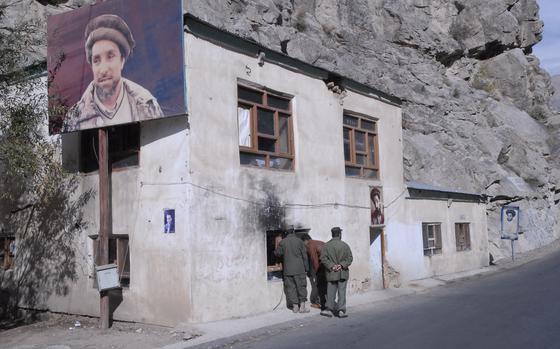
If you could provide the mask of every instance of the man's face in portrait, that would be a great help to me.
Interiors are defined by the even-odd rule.
[[[513,219],[513,214],[510,212],[506,213],[507,222],[508,221],[512,221]]]
[[[379,195],[375,194],[373,197],[373,203],[375,208],[378,209],[380,208],[380,199]]]
[[[92,63],[93,79],[99,99],[105,99],[115,95],[119,83],[121,79],[121,72],[124,66],[125,61],[121,54],[118,45],[112,41],[108,40],[100,40],[95,42],[92,48]]]
[[[169,224],[171,224],[172,220],[172,218],[171,214],[167,214],[166,217],[166,222]]]

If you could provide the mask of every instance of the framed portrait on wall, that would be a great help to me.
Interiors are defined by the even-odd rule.
[[[164,233],[167,234],[175,233],[175,210],[173,209],[164,209]]]
[[[517,240],[519,235],[519,216],[520,212],[519,207],[515,206],[503,206],[501,209],[501,239]]]
[[[380,226],[385,224],[384,210],[382,192],[382,187],[370,187],[370,199],[371,215],[371,219],[370,226]]]

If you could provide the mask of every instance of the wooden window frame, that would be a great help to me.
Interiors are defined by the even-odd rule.
[[[240,154],[250,154],[264,156],[265,160],[264,166],[245,164],[242,166],[251,166],[276,170],[293,171],[295,164],[295,156],[293,130],[292,97],[282,93],[271,91],[265,88],[258,88],[241,84],[237,84],[237,92],[241,88],[262,94],[261,103],[240,98],[239,93],[237,107],[242,107],[249,110],[251,146],[239,145]],[[273,113],[274,135],[271,135],[258,132],[258,109],[266,110]],[[288,119],[288,128],[287,132],[288,140],[288,153],[280,152],[280,128],[279,121],[280,115],[285,115]],[[269,139],[275,140],[275,151],[273,152],[258,149],[258,145],[259,137]],[[288,101],[289,109],[283,109],[275,107],[269,105],[268,100],[270,96]],[[290,160],[290,169],[284,169],[271,166],[271,158],[281,158]]]
[[[108,127],[109,131],[109,161],[112,172],[116,172],[128,169],[128,168],[140,166],[140,157],[141,127],[140,123],[130,123],[132,124],[117,125]],[[98,162],[96,158],[100,154],[97,154],[98,148],[98,129],[89,129],[80,132],[80,148],[79,169],[80,173],[89,174],[98,172]],[[116,166],[116,162],[131,156],[135,156],[137,160],[133,164]],[[115,148],[115,140],[122,142],[116,150]]]
[[[455,225],[456,250],[459,252],[466,251],[471,251],[470,223],[468,222],[456,222]],[[465,244],[460,244],[460,234],[464,232],[465,238]]]
[[[380,179],[379,156],[379,148],[378,119],[365,115],[345,110],[343,112],[343,143],[344,141],[344,131],[349,130],[350,161],[346,161],[346,155],[343,153],[345,161],[345,170],[346,176],[351,177],[373,179]],[[356,151],[356,132],[360,132],[364,133],[364,145],[365,151]],[[368,164],[370,159],[369,152],[369,135],[373,136],[374,148],[374,154],[373,165]],[[356,126],[345,124],[345,117],[347,116],[358,119],[358,125]],[[373,130],[361,127],[363,120],[374,124],[374,128]],[[357,161],[357,154],[365,156],[365,164],[359,164]],[[348,168],[360,170],[358,175],[348,174]],[[376,175],[374,176],[366,176],[364,172],[369,171],[375,171]]]
[[[0,239],[0,247],[1,251],[0,268],[7,270],[14,268],[14,262],[15,254],[11,253],[10,248],[11,243],[16,241],[15,236],[2,236]]]
[[[130,284],[130,241],[128,235],[113,235],[109,237],[109,264],[113,263],[117,265],[117,268],[121,285],[124,288],[129,288]],[[93,248],[94,264],[99,265],[98,257],[99,239],[97,238],[93,240]],[[114,256],[111,256],[112,246],[114,243]],[[123,270],[126,263],[128,266],[128,271]],[[126,245],[124,242],[126,239]]]
[[[282,273],[283,271],[282,258],[275,257],[274,252],[278,246],[280,240],[277,239],[278,235],[282,239],[282,231],[276,230],[271,230],[266,232],[267,273],[267,281],[278,281],[282,280]]]
[[[442,254],[442,237],[441,226],[442,226],[441,222],[423,222],[422,225],[423,249],[424,256],[428,256],[430,257],[436,255]],[[434,227],[434,238],[429,238],[429,227]],[[430,246],[429,243],[430,241],[434,241],[434,246]]]

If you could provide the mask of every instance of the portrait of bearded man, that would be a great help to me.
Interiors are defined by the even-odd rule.
[[[84,35],[84,45],[87,61],[92,70],[93,78],[78,102],[70,108],[64,122],[64,131],[68,132],[83,129],[100,127],[121,124],[162,117],[163,113],[156,99],[148,90],[136,83],[123,77],[122,71],[135,46],[135,42],[131,30],[124,20],[117,15],[109,14],[104,14],[91,19],[86,27]]]

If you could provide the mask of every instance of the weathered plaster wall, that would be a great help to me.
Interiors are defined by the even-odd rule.
[[[343,239],[348,242],[354,252],[354,263],[351,269],[350,293],[355,293],[370,288],[381,288],[379,247],[377,240],[371,248],[374,261],[370,260],[369,227],[369,185],[383,185],[386,201],[397,195],[403,187],[401,114],[398,108],[352,92],[341,102],[339,97],[328,90],[323,81],[289,71],[267,62],[260,68],[255,58],[225,50],[188,34],[186,39],[187,73],[190,86],[188,96],[190,112],[190,174],[192,182],[212,191],[191,187],[189,202],[190,225],[188,234],[192,234],[194,255],[192,267],[193,298],[200,300],[193,304],[193,321],[203,321],[271,310],[278,302],[282,292],[282,283],[266,281],[265,225],[258,218],[267,208],[267,198],[273,198],[284,207],[284,223],[299,224],[311,228],[311,237],[325,241],[330,238],[330,227],[339,225],[343,228]],[[239,162],[237,115],[237,82],[239,78],[294,96],[293,103],[295,154],[295,172],[269,170],[241,166]],[[379,118],[381,181],[374,181],[346,178],[344,171],[342,120],[343,108]],[[310,207],[294,206],[289,204],[317,205],[332,202],[363,207],[359,209],[341,206]],[[210,293],[213,302],[204,301]]]
[[[434,200],[404,199],[402,204],[405,210],[403,220],[393,224],[389,224],[387,228],[387,259],[390,266],[399,274],[396,279],[391,281],[393,285],[407,281],[424,278],[436,275],[442,275],[487,266],[489,262],[488,255],[488,233],[486,219],[486,208],[485,204],[462,202],[452,202],[448,208],[448,201]],[[431,257],[423,255],[422,224],[423,222],[440,222],[442,233],[442,253]],[[457,251],[455,237],[455,223],[470,223],[471,251]]]
[[[188,234],[187,211],[188,190],[185,185],[177,184],[186,180],[188,175],[187,162],[189,152],[187,121],[185,116],[142,123],[140,165],[112,172],[112,234],[129,234],[130,271],[131,277],[130,287],[123,290],[123,300],[114,313],[114,319],[173,325],[189,319],[191,308],[190,274],[192,235]],[[69,294],[65,297],[52,296],[48,303],[50,310],[98,316],[99,310],[98,292],[93,283],[93,243],[89,235],[98,234],[99,209],[98,196],[83,209],[90,223],[88,230],[80,239],[77,247],[79,278],[69,289]],[[65,162],[77,164],[79,149],[78,137],[74,134],[64,135]],[[163,208],[172,208],[176,210],[175,234],[163,234]],[[82,192],[92,188],[97,192],[98,176],[96,172],[82,176]]]

